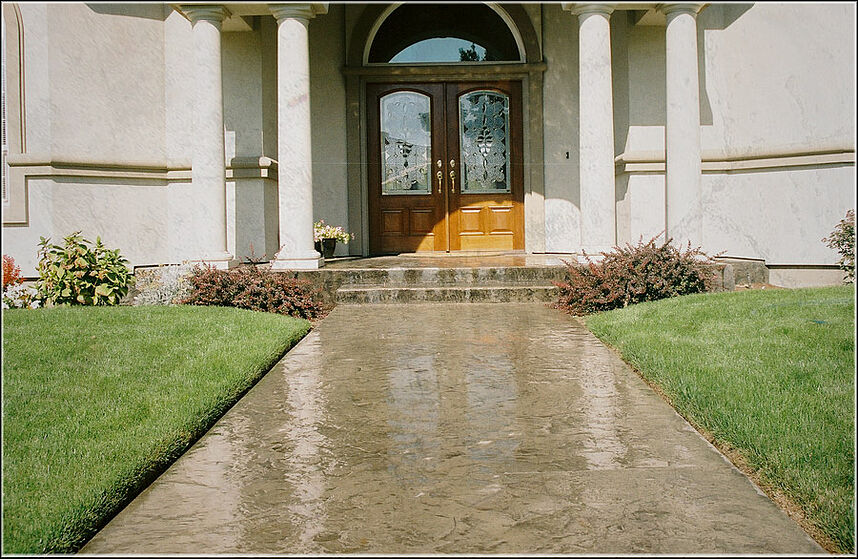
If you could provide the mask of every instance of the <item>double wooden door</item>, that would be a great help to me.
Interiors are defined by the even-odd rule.
[[[521,127],[521,83],[514,81],[372,84],[367,85],[370,252],[374,254],[426,251],[492,250],[520,250],[524,249],[522,140]]]

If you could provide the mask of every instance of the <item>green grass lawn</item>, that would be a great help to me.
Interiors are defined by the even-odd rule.
[[[801,509],[813,531],[833,551],[855,553],[854,519],[855,337],[853,286],[812,289],[753,291],[688,296],[642,304],[587,317],[586,324],[599,338],[619,350],[624,359],[661,390],[679,412],[714,438],[717,445],[737,453],[767,490],[784,495]]]
[[[65,308],[3,311],[3,553],[74,552],[112,516],[203,433],[295,343],[309,331],[309,322],[279,315],[218,307],[161,307]]]

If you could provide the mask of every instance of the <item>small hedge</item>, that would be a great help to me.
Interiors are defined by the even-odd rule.
[[[282,273],[271,272],[252,265],[243,265],[230,270],[221,270],[210,267],[196,267],[189,276],[190,294],[176,302],[183,304],[231,307],[258,311],[269,312],[301,318],[310,319],[323,317],[328,310],[322,301],[320,292],[308,281],[292,278]]]
[[[840,269],[846,272],[845,283],[853,283],[855,279],[855,212],[851,209],[847,211],[845,218],[838,223],[830,236],[822,239],[828,247],[834,249],[839,253],[841,258],[838,262]]]
[[[583,315],[627,306],[631,304],[711,290],[715,280],[715,262],[698,248],[693,250],[689,245],[684,252],[672,245],[670,239],[660,245],[656,244],[657,236],[644,244],[642,240],[635,246],[627,244],[625,248],[615,247],[611,253],[602,252],[602,262],[594,262],[585,252],[586,264],[566,262],[569,278],[568,282],[554,282],[560,289],[559,299],[555,306],[573,315]]]
[[[37,267],[39,274],[37,285],[40,297],[49,305],[118,305],[120,301],[128,292],[135,279],[127,265],[127,260],[121,256],[120,251],[108,249],[98,236],[94,244],[83,238],[79,230],[63,238],[63,245],[51,244],[50,238],[41,237],[38,255],[40,259]]]

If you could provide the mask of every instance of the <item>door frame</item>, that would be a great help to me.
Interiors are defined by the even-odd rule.
[[[348,245],[353,256],[369,256],[369,206],[368,147],[366,141],[367,104],[366,86],[371,83],[398,81],[404,85],[410,82],[480,81],[519,80],[522,85],[522,154],[525,164],[523,181],[524,195],[524,251],[531,253],[545,252],[544,153],[543,119],[543,74],[547,65],[543,62],[479,65],[434,65],[354,67],[346,67],[342,70],[346,80],[347,109],[346,114],[348,216],[349,230],[355,233],[355,239]]]
[[[524,191],[522,85],[520,80],[460,80],[421,82],[392,80],[387,82],[375,82],[366,84],[367,112],[366,128],[369,225],[368,246],[371,255],[421,251],[431,252],[488,251],[525,250],[524,213]],[[380,99],[400,92],[411,92],[427,97],[431,105],[431,138],[432,152],[429,157],[428,178],[430,193],[384,196],[381,158],[384,151],[380,142],[381,122]],[[508,192],[462,192],[461,129],[459,99],[475,91],[497,92],[509,99],[507,123]],[[425,217],[431,213],[430,228]],[[390,233],[384,234],[389,225]]]

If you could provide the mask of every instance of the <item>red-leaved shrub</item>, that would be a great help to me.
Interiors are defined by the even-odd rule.
[[[830,248],[834,249],[839,253],[841,257],[838,263],[841,270],[846,272],[845,282],[850,283],[854,282],[855,278],[855,211],[851,209],[846,212],[846,216],[835,227],[830,236],[822,239]]]
[[[2,255],[2,286],[5,291],[7,286],[22,284],[24,280],[19,267],[15,263],[13,258],[7,255]]]
[[[191,294],[177,302],[181,304],[224,306],[282,314],[302,318],[311,319],[323,316],[326,310],[319,293],[309,281],[292,278],[282,273],[272,272],[250,265],[243,265],[230,270],[220,270],[210,267],[196,266],[188,278]]]
[[[601,262],[595,262],[585,254],[587,263],[565,262],[568,270],[569,282],[554,282],[560,289],[558,301],[555,306],[573,315],[581,315],[627,306],[636,303],[711,290],[715,279],[715,262],[698,249],[692,249],[689,245],[683,253],[671,244],[672,238],[657,246],[656,237],[645,243],[640,240],[637,246],[615,247],[611,253],[603,252]]]

